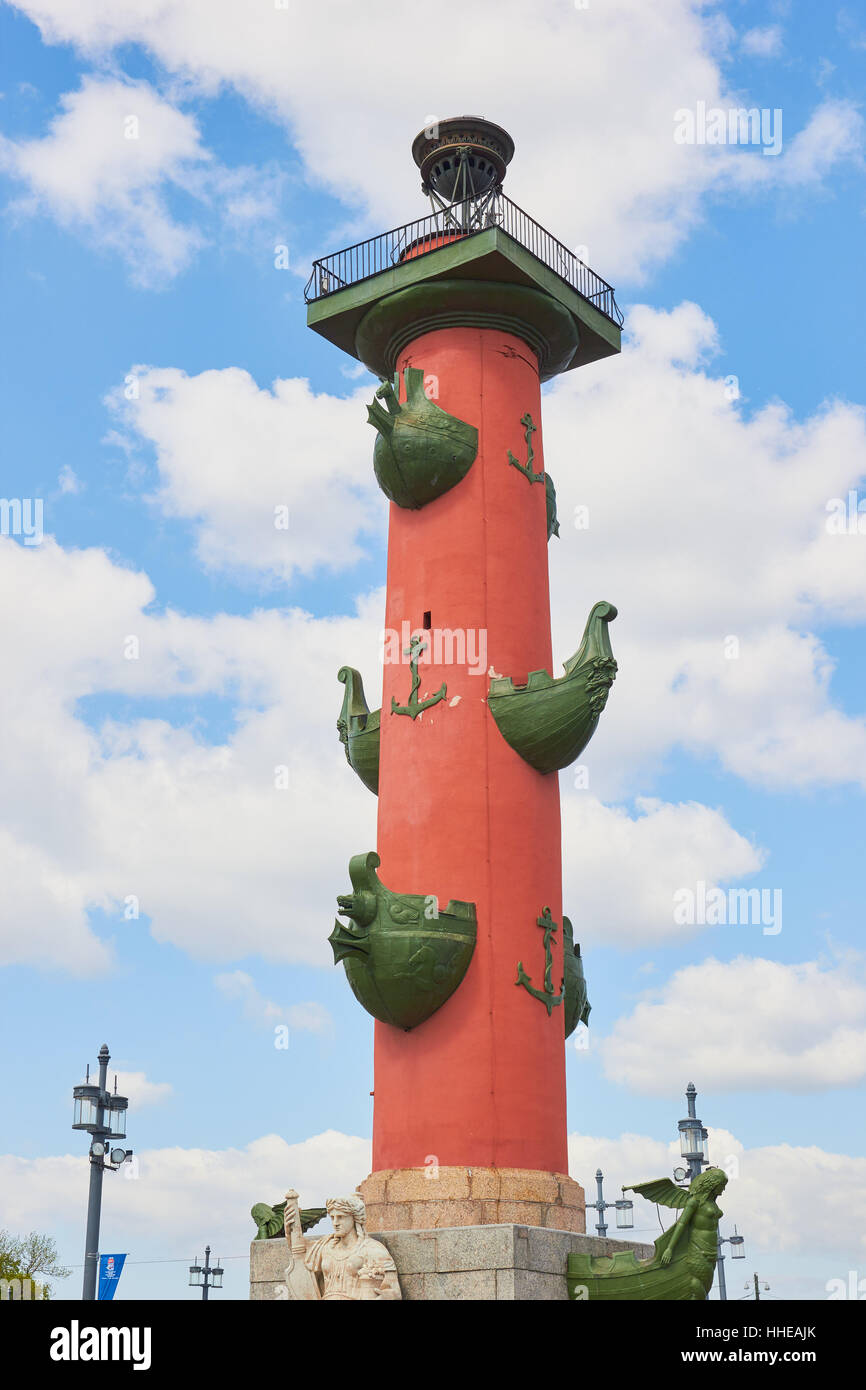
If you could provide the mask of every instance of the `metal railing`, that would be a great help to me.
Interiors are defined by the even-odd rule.
[[[503,194],[495,197],[456,203],[409,223],[314,261],[312,273],[304,291],[306,302],[312,302],[379,274],[406,260],[427,254],[450,242],[476,235],[492,227],[502,230],[614,323],[622,326],[623,316],[616,303],[613,288],[579,259],[567,247]]]

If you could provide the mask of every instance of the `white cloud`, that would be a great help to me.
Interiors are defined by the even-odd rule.
[[[218,1150],[171,1148],[137,1151],[135,1164],[127,1165],[104,1187],[102,1230],[107,1239],[120,1230],[131,1260],[192,1256],[203,1248],[205,1236],[215,1250],[224,1254],[246,1250],[255,1232],[248,1212],[254,1203],[280,1201],[288,1187],[295,1186],[305,1206],[323,1205],[327,1197],[351,1193],[370,1171],[370,1141],[330,1130],[293,1145],[273,1133],[252,1141],[245,1148]],[[4,1193],[4,1225],[14,1233],[34,1229],[50,1231],[70,1265],[80,1260],[82,1194],[86,1192],[87,1158],[73,1155],[28,1159],[0,1155],[0,1177]],[[56,1285],[56,1297],[78,1297],[78,1272],[68,1283]],[[170,1284],[166,1296],[177,1297]]]
[[[4,827],[0,832],[0,965],[37,963],[43,967],[63,969],[76,976],[87,976],[107,972],[113,961],[112,949],[93,935],[86,913],[89,907],[107,906],[107,898],[97,890],[89,891],[84,875],[72,865],[59,863],[54,846],[37,846]]]
[[[204,620],[150,612],[154,592],[145,576],[115,566],[99,551],[65,553],[48,539],[36,552],[10,542],[0,545],[0,577],[28,601],[6,609],[1,640],[17,657],[0,694],[0,749],[7,785],[0,853],[8,843],[9,871],[1,880],[11,896],[0,919],[5,957],[89,973],[107,967],[128,934],[146,929],[198,958],[225,961],[256,952],[269,959],[330,964],[326,937],[337,893],[345,889],[348,856],[375,844],[376,802],[350,772],[333,728],[342,694],[335,672],[345,661],[363,670],[371,705],[378,703],[375,658],[382,596],[371,595],[354,618],[315,620],[297,610]],[[730,827],[720,811],[641,800],[633,818],[622,808],[607,809],[584,792],[565,800],[566,900],[580,901],[592,934],[627,943],[683,936],[673,919],[673,890],[701,878],[713,882],[756,872],[762,855]],[[216,695],[236,713],[236,728],[213,742],[203,740],[181,702],[166,718],[107,719],[94,731],[77,717],[79,699],[114,692],[129,698]],[[259,1018],[278,1007],[257,994],[248,976],[234,976],[234,985]],[[107,911],[113,940],[102,943],[88,928],[89,908]],[[297,1003],[284,1020],[297,1029],[321,1026]],[[137,660],[124,659],[131,637],[139,644]],[[44,896],[51,889],[57,906],[48,912]],[[141,917],[126,917],[131,899]]]
[[[845,496],[866,473],[866,433],[863,409],[833,400],[801,422],[780,401],[748,415],[742,402],[749,382],[711,373],[707,365],[717,347],[717,328],[697,306],[686,303],[667,313],[637,305],[629,315],[630,337],[622,356],[561,377],[545,395],[545,461],[557,488],[561,535],[549,548],[556,663],[575,650],[586,613],[597,598],[609,599],[620,611],[609,631],[620,669],[597,733],[582,760],[589,767],[591,790],[604,797],[620,796],[659,766],[667,749],[679,745],[748,781],[771,788],[819,786],[866,779],[866,719],[839,711],[831,692],[832,663],[815,632],[823,622],[860,623],[866,618],[862,537],[827,533],[827,499]],[[588,507],[589,528],[576,530],[577,507]]]
[[[382,595],[367,600],[358,617],[315,621],[299,610],[206,620],[145,613],[154,595],[146,577],[115,565],[99,550],[65,553],[49,538],[37,549],[0,541],[0,576],[28,601],[6,605],[0,615],[0,640],[15,657],[15,675],[0,690],[0,759],[4,768],[0,934],[1,958],[88,973],[108,968],[114,949],[88,928],[88,909],[105,909],[119,950],[123,936],[146,929],[200,958],[223,961],[258,952],[274,959],[330,964],[327,942],[337,893],[346,890],[348,857],[375,845],[376,801],[350,772],[334,729],[343,694],[335,673],[346,660],[364,670],[371,699],[376,700],[376,657]],[[77,702],[95,692],[182,700],[172,711],[178,726],[155,717],[102,722],[97,733],[77,717]],[[235,732],[209,744],[200,737],[182,698],[206,692],[226,701],[237,717]],[[124,659],[129,636],[140,643],[138,660]],[[140,919],[124,918],[128,898],[137,899]]]
[[[863,412],[835,402],[802,423],[777,403],[748,418],[705,364],[716,346],[716,328],[694,304],[667,313],[635,309],[634,340],[622,357],[561,379],[545,397],[545,457],[558,489],[562,535],[550,548],[557,660],[573,650],[591,602],[605,596],[621,608],[611,636],[621,668],[598,732],[584,757],[592,790],[575,791],[572,771],[563,774],[567,901],[593,904],[584,919],[622,942],[673,939],[672,893],[684,884],[725,882],[758,872],[763,855],[712,808],[639,802],[634,811],[600,805],[599,798],[629,799],[677,745],[762,786],[802,788],[854,780],[866,766],[866,722],[836,708],[830,688],[831,664],[810,626],[825,620],[856,621],[866,615],[859,538],[827,534],[826,498],[844,495],[866,469]],[[327,928],[350,854],[375,844],[375,801],[349,772],[333,729],[342,694],[335,671],[346,662],[361,669],[374,708],[382,595],[366,597],[355,616],[317,620],[298,610],[196,619],[154,610],[151,582],[94,551],[66,553],[48,539],[39,548],[0,542],[0,572],[8,588],[28,597],[3,611],[3,649],[17,652],[0,693],[0,744],[7,784],[0,850],[10,861],[1,948],[6,961],[34,960],[86,973],[107,968],[122,934],[145,928],[123,918],[122,903],[134,895],[155,936],[197,956],[229,963],[250,950],[274,959],[328,963]],[[200,552],[211,562],[277,576],[350,562],[384,513],[364,442],[363,390],[346,401],[312,394],[304,382],[281,382],[262,392],[243,371],[185,374],[154,368],[141,370],[141,393],[125,423],[157,446],[162,507],[194,520]],[[160,717],[107,719],[95,732],[76,718],[78,699],[113,692],[128,697],[216,697],[235,721],[231,731],[209,740],[180,703]],[[87,922],[93,907],[118,914],[114,943],[97,940]],[[317,464],[311,483],[290,466],[293,440]],[[288,502],[290,530],[275,531],[273,508]],[[589,530],[572,526],[576,505],[589,504]],[[123,659],[130,636],[140,644],[137,660]],[[277,768],[288,768],[288,790],[276,787]],[[737,659],[726,658],[730,636],[739,643]],[[604,458],[604,470],[573,463]]]
[[[117,252],[127,263],[133,280],[142,285],[157,284],[181,272],[205,240],[199,227],[181,220],[173,213],[172,202],[178,191],[216,207],[229,222],[246,222],[271,210],[268,179],[247,169],[226,170],[202,144],[196,122],[163,98],[147,83],[101,76],[85,76],[79,90],[61,96],[61,109],[44,137],[17,142],[4,139],[0,145],[0,162],[30,190],[14,207],[21,212],[48,211],[64,226],[76,231],[97,246]]]
[[[642,0],[613,0],[583,9],[549,0],[528,9],[523,0],[441,0],[436,17],[443,33],[460,33],[444,64],[440,45],[429,43],[429,18],[423,10],[407,10],[387,34],[387,83],[378,65],[357,61],[369,45],[370,17],[365,9],[327,0],[315,6],[248,6],[239,22],[235,0],[131,0],[121,8],[107,0],[69,6],[62,0],[18,0],[18,8],[38,23],[46,41],[72,43],[88,56],[103,56],[126,43],[140,44],[189,89],[213,96],[226,84],[286,127],[307,169],[308,180],[336,192],[359,213],[340,235],[344,241],[404,221],[421,205],[408,143],[432,116],[458,115],[468,104],[508,127],[519,143],[507,186],[513,197],[566,243],[588,245],[596,268],[608,278],[640,274],[668,257],[701,220],[705,195],[727,186],[774,185],[787,158],[753,159],[734,149],[676,145],[673,134],[676,109],[742,105],[741,95],[727,93],[720,66],[734,38],[731,24],[696,0],[670,0],[664,5],[648,5]],[[816,162],[799,161],[794,180],[808,185],[849,152],[832,143],[815,147]]]
[[[143,1071],[128,1071],[117,1069],[109,1062],[108,1087],[111,1092],[115,1091],[115,1077],[117,1083],[116,1088],[119,1095],[126,1096],[129,1100],[131,1109],[137,1110],[142,1107],[161,1104],[172,1095],[173,1089],[171,1083],[150,1081]],[[96,1068],[91,1067],[90,1078],[92,1083],[97,1073]],[[79,1082],[84,1082],[86,1076],[82,1075]]]
[[[781,52],[782,44],[782,31],[780,25],[751,28],[743,33],[740,42],[741,49],[750,56],[763,57],[775,57]]]
[[[256,987],[250,975],[242,971],[224,972],[214,978],[214,982],[217,988],[226,998],[241,1001],[245,1017],[258,1026],[267,1027],[284,1024],[297,1031],[307,1031],[320,1034],[329,1031],[332,1025],[331,1015],[322,1005],[314,1001],[288,1005],[278,1004],[264,997]]]
[[[302,379],[277,380],[272,390],[260,389],[247,372],[237,368],[207,371],[192,377],[176,369],[138,366],[129,373],[136,381],[138,396],[130,401],[121,387],[108,400],[128,431],[155,449],[160,484],[155,500],[166,514],[190,520],[196,529],[198,556],[206,566],[259,572],[282,580],[320,568],[335,570],[351,567],[364,553],[362,536],[384,542],[386,504],[375,483],[371,462],[374,433],[365,422],[365,402],[373,394],[368,386],[345,399],[314,393]]]
[[[785,1274],[793,1270],[791,1256],[835,1256],[837,1260],[863,1259],[866,1244],[866,1158],[825,1151],[818,1146],[770,1145],[749,1149],[727,1130],[709,1127],[710,1161],[728,1170],[730,1181],[719,1203],[725,1214],[723,1231],[730,1234],[735,1223],[746,1236],[749,1252],[786,1254]],[[589,1189],[594,1171],[600,1166],[606,1177],[606,1200],[619,1195],[620,1186],[669,1175],[681,1162],[677,1142],[664,1143],[641,1134],[625,1134],[618,1138],[569,1135],[569,1170]],[[635,1202],[635,1239],[652,1242],[660,1233],[655,1207],[634,1194],[628,1194]],[[814,1279],[806,1297],[827,1297],[821,1281]],[[670,1225],[676,1213],[661,1209],[665,1226]],[[784,1289],[773,1279],[775,1296],[785,1297]],[[847,1263],[838,1272],[846,1274]]]
[[[103,1231],[108,1242],[119,1231],[131,1261],[178,1258],[190,1260],[207,1238],[218,1255],[235,1255],[246,1250],[253,1231],[248,1209],[255,1201],[278,1202],[291,1184],[299,1191],[304,1206],[323,1205],[327,1197],[351,1193],[370,1170],[370,1141],[331,1130],[293,1145],[273,1134],[255,1140],[242,1149],[209,1150],[173,1148],[142,1151],[136,1166],[104,1186]],[[721,1200],[726,1234],[736,1225],[746,1232],[749,1252],[762,1253],[761,1273],[770,1254],[784,1252],[787,1277],[799,1255],[807,1256],[813,1276],[805,1296],[825,1298],[822,1281],[815,1279],[815,1257],[831,1256],[845,1275],[851,1259],[862,1260],[866,1227],[866,1159],[805,1147],[778,1145],[748,1149],[731,1133],[710,1127],[710,1154],[735,1172]],[[80,1261],[81,1199],[86,1186],[86,1158],[68,1155],[30,1159],[0,1156],[0,1174],[4,1195],[4,1223],[11,1231],[48,1230],[57,1238],[61,1254],[71,1264]],[[621,1185],[668,1175],[679,1160],[677,1147],[640,1134],[625,1134],[618,1138],[573,1134],[569,1138],[569,1171],[591,1194],[596,1167],[604,1169],[608,1201]],[[660,1233],[654,1207],[635,1195],[635,1239],[650,1242]],[[174,1298],[186,1279],[169,1270],[160,1270],[160,1287],[150,1296]],[[68,1283],[57,1285],[55,1297],[78,1297],[78,1271]],[[784,1284],[773,1278],[774,1293],[784,1296]]]
[[[638,1003],[631,1014],[619,1020],[601,1046],[607,1076],[644,1094],[661,1095],[675,1087],[684,1070],[702,1077],[702,1086],[711,1091],[772,1089],[800,1093],[856,1084],[866,1078],[866,983],[853,964],[830,965],[816,961],[792,964],[741,955],[727,963],[712,958],[677,971],[663,986]]]
[[[65,464],[61,470],[58,479],[58,485],[61,494],[77,494],[82,490],[83,484],[69,464]]]
[[[564,910],[579,902],[581,927],[577,935],[585,946],[604,943],[626,946],[686,940],[693,932],[674,922],[674,893],[684,885],[694,885],[699,879],[712,884],[756,873],[765,856],[732,828],[721,812],[696,803],[674,805],[647,798],[637,800],[637,816],[631,817],[624,807],[607,807],[586,792],[566,796],[563,802]]]

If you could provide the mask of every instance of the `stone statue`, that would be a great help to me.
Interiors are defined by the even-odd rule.
[[[396,1268],[386,1247],[366,1234],[366,1209],[362,1198],[356,1194],[347,1197],[327,1199],[326,1210],[333,1223],[333,1234],[319,1237],[304,1237],[297,1192],[290,1189],[286,1194],[284,1228],[290,1251],[290,1262],[286,1269],[286,1281],[290,1299],[352,1301],[378,1299],[393,1301],[402,1299]]]

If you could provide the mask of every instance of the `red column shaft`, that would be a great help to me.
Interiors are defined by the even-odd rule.
[[[373,1169],[419,1167],[433,1154],[441,1165],[516,1167],[567,1173],[563,1007],[547,1009],[515,983],[519,960],[538,988],[544,988],[544,934],[535,921],[547,904],[559,928],[554,939],[553,988],[558,993],[563,976],[559,780],[536,773],[504,742],[486,705],[489,669],[523,682],[530,670],[551,667],[545,486],[531,482],[507,461],[509,449],[525,464],[527,455],[521,415],[533,416],[534,471],[543,470],[539,376],[535,355],[520,338],[497,330],[459,327],[428,332],[410,344],[397,365],[423,367],[438,405],[479,429],[479,454],[463,482],[419,511],[390,508],[386,625],[406,648],[404,622],[415,633],[430,613],[420,699],[447,683],[447,698],[415,719],[390,713],[392,696],[405,705],[412,680],[407,658],[385,664],[380,761],[378,844],[383,882],[396,891],[436,894],[443,909],[451,897],[477,904],[478,940],[467,976],[450,1000],[424,1024],[408,1033],[376,1022]],[[459,633],[477,669],[449,660],[447,637],[436,647],[436,632],[458,634],[451,656],[460,656]]]

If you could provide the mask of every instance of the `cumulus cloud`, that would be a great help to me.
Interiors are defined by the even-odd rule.
[[[114,1091],[116,1077],[118,1094],[128,1096],[131,1108],[135,1110],[145,1106],[161,1104],[173,1094],[172,1084],[165,1082],[152,1082],[143,1071],[128,1071],[116,1069],[110,1062],[108,1076],[109,1090]],[[97,1074],[96,1069],[91,1066],[90,1077],[91,1083]],[[82,1084],[86,1080],[83,1074],[79,1079]]]
[[[212,1150],[175,1148],[146,1150],[104,1189],[103,1232],[121,1231],[132,1260],[189,1258],[203,1246],[203,1232],[217,1252],[234,1254],[246,1250],[252,1232],[248,1211],[254,1201],[277,1202],[292,1184],[306,1206],[324,1205],[325,1198],[351,1192],[370,1170],[370,1140],[331,1130],[294,1144],[270,1134],[239,1148]],[[709,1128],[710,1157],[731,1174],[723,1200],[726,1232],[735,1224],[747,1234],[749,1252],[786,1254],[786,1274],[796,1256],[832,1256],[847,1272],[848,1260],[862,1258],[866,1221],[866,1159],[826,1151],[817,1146],[772,1145],[749,1149],[726,1130]],[[80,1257],[80,1202],[86,1183],[86,1158],[68,1155],[34,1158],[0,1157],[5,1223],[12,1231],[50,1230],[70,1264]],[[677,1146],[635,1133],[617,1137],[574,1134],[569,1136],[569,1172],[590,1192],[597,1166],[605,1172],[608,1200],[622,1185],[667,1175],[680,1162]],[[635,1195],[635,1239],[651,1242],[660,1231],[654,1207]],[[56,1290],[57,1296],[76,1297],[77,1289],[72,1281]],[[826,1297],[816,1280],[812,1280],[805,1296]],[[151,1296],[176,1296],[173,1284],[164,1285]],[[774,1277],[774,1291],[785,1296]],[[668,1225],[674,1213],[664,1212]]]
[[[695,803],[673,805],[649,798],[638,798],[635,817],[622,806],[607,806],[585,793],[567,796],[563,801],[564,905],[580,902],[581,940],[588,945],[603,943],[630,946],[685,939],[692,933],[674,920],[674,895],[677,890],[700,881],[715,884],[755,873],[764,863],[763,853],[736,832],[720,811]]]
[[[179,273],[205,241],[203,233],[192,221],[182,222],[172,209],[173,197],[180,191],[217,207],[227,221],[246,223],[270,210],[271,196],[265,176],[246,169],[227,170],[220,165],[202,143],[196,122],[162,97],[147,82],[86,75],[79,90],[62,95],[59,112],[45,136],[17,142],[5,139],[0,144],[0,163],[27,187],[28,193],[14,205],[18,212],[46,211],[96,245],[118,253],[125,260],[136,284],[155,285]]]
[[[748,1149],[729,1131],[708,1126],[710,1160],[728,1172],[729,1182],[721,1201],[727,1234],[735,1225],[747,1234],[749,1251],[811,1257],[829,1255],[843,1260],[862,1258],[866,1240],[866,1158],[830,1152],[816,1146],[769,1145]],[[594,1171],[600,1166],[608,1181],[606,1197],[619,1196],[619,1186],[670,1175],[681,1162],[677,1142],[665,1143],[641,1134],[624,1134],[618,1138],[573,1134],[569,1136],[569,1171],[589,1188]],[[660,1232],[655,1207],[633,1193],[635,1239],[652,1242]],[[814,1298],[827,1296],[821,1284],[814,1278],[807,1296]],[[661,1209],[665,1227],[671,1223],[676,1213]],[[776,1296],[787,1296],[773,1279]],[[786,1261],[786,1275],[793,1267]]]
[[[529,9],[522,0],[442,0],[436,15],[443,32],[461,33],[444,64],[439,46],[430,42],[425,11],[408,9],[387,33],[388,83],[375,65],[356,61],[370,34],[368,12],[328,0],[316,6],[247,6],[240,22],[235,0],[131,0],[121,8],[107,0],[69,6],[62,0],[18,0],[17,7],[39,25],[45,41],[72,43],[87,56],[105,56],[127,43],[140,44],[168,71],[208,96],[228,85],[288,130],[312,183],[324,185],[356,209],[354,221],[339,234],[350,240],[384,225],[401,225],[419,204],[418,179],[407,150],[411,136],[434,118],[461,113],[468,103],[509,128],[520,143],[507,186],[513,197],[569,245],[588,246],[597,269],[607,276],[638,275],[667,258],[699,222],[707,194],[733,185],[774,184],[787,157],[754,160],[742,151],[721,147],[676,145],[673,136],[676,109],[744,104],[726,91],[721,65],[732,41],[731,25],[696,0],[671,0],[663,6],[623,0],[580,8],[548,0]],[[814,142],[815,161],[798,161],[791,181],[807,186],[850,152],[847,145]],[[345,136],[353,130],[376,158],[359,158],[359,141]],[[328,63],[309,61],[326,43]]]
[[[621,360],[562,378],[546,395],[545,461],[557,485],[562,535],[550,548],[555,643],[561,658],[574,649],[590,603],[605,596],[621,608],[611,632],[620,670],[598,732],[584,757],[591,787],[578,787],[574,768],[562,774],[567,900],[587,902],[586,927],[627,944],[673,938],[672,893],[682,886],[755,878],[764,856],[711,807],[628,801],[678,745],[762,786],[804,788],[855,780],[866,766],[866,721],[838,710],[830,693],[831,664],[812,625],[864,618],[860,538],[828,534],[826,499],[844,495],[866,469],[863,413],[837,401],[801,422],[779,403],[749,416],[709,367],[718,342],[715,326],[695,305],[667,312],[634,310],[634,337]],[[17,652],[0,695],[0,743],[8,783],[0,852],[9,861],[1,952],[7,961],[33,960],[87,973],[108,968],[123,931],[123,900],[133,896],[154,935],[204,958],[230,963],[244,949],[277,959],[327,963],[325,927],[346,872],[346,848],[375,844],[375,801],[348,771],[333,729],[341,695],[335,672],[346,661],[362,670],[373,708],[383,597],[369,594],[353,615],[317,620],[297,609],[198,619],[156,609],[148,577],[113,564],[102,551],[64,552],[51,541],[30,547],[0,542],[2,580],[28,599],[4,610],[3,649]],[[122,420],[128,439],[156,447],[159,506],[191,519],[209,563],[273,579],[348,562],[382,526],[383,510],[362,436],[363,391],[345,400],[311,394],[305,382],[279,382],[268,392],[235,369],[189,377],[174,369],[140,369],[140,394]],[[113,694],[149,700],[147,711],[85,723],[88,697]],[[215,740],[196,724],[194,698],[205,694],[224,703],[234,726]],[[314,478],[298,482],[289,461],[295,438],[318,459]],[[118,915],[114,942],[96,937],[90,925],[94,908]],[[288,505],[288,531],[274,528],[274,507]],[[572,524],[578,506],[588,506],[589,529]]]
[[[83,485],[81,481],[69,464],[64,464],[58,478],[58,486],[61,494],[76,494],[82,491]]]
[[[230,962],[253,951],[274,960],[330,964],[326,937],[336,894],[345,886],[348,854],[375,843],[376,801],[349,771],[334,728],[342,694],[335,672],[345,661],[364,671],[371,706],[377,704],[375,655],[382,618],[381,593],[365,599],[354,617],[315,619],[297,609],[199,619],[152,611],[153,590],[146,576],[114,565],[101,551],[65,552],[49,539],[36,551],[9,542],[0,543],[0,578],[28,601],[5,609],[0,639],[17,656],[0,693],[0,749],[6,780],[0,859],[7,848],[10,870],[1,880],[10,896],[0,917],[0,946],[6,959],[91,973],[108,968],[128,933],[145,929],[201,959]],[[625,808],[606,808],[584,791],[565,802],[566,896],[582,903],[589,938],[645,943],[685,934],[672,918],[674,889],[701,878],[713,883],[756,873],[763,856],[712,808],[639,800],[633,817]],[[222,982],[259,1021],[279,1015],[290,1027],[320,1030],[325,1020],[302,1003],[282,1008],[259,995],[250,977],[231,973]],[[235,728],[211,742],[195,725],[196,696],[207,694],[225,702],[234,714]],[[88,696],[115,694],[149,701],[149,712],[86,722]],[[109,939],[95,935],[89,923],[95,907],[107,914]]]
[[[296,1186],[305,1206],[323,1205],[327,1197],[351,1193],[370,1171],[371,1141],[331,1130],[294,1144],[274,1134],[255,1139],[244,1147],[216,1150],[174,1148],[143,1150],[103,1190],[103,1232],[120,1231],[132,1259],[189,1257],[202,1248],[204,1231],[213,1248],[225,1253],[246,1250],[253,1233],[248,1210],[255,1201],[279,1202],[289,1186]],[[50,1230],[65,1258],[80,1259],[82,1193],[86,1191],[87,1157],[68,1155],[26,1159],[4,1154],[0,1159],[0,1177],[4,1192],[4,1223],[10,1231]],[[76,1279],[56,1289],[57,1296],[77,1297]],[[166,1296],[177,1297],[170,1285]]]
[[[662,1095],[675,1088],[684,1070],[701,1076],[703,1087],[716,1091],[772,1089],[800,1093],[854,1085],[866,1078],[866,982],[853,964],[830,964],[814,961],[792,964],[741,955],[726,963],[712,958],[677,971],[663,986],[638,1003],[631,1014],[620,1019],[601,1045],[606,1075],[644,1094]]]
[[[15,680],[4,681],[0,699],[0,757],[6,778],[0,856],[4,861],[0,945],[3,959],[90,974],[107,968],[124,934],[145,929],[200,958],[228,961],[253,951],[277,960],[326,963],[335,894],[346,884],[348,854],[375,843],[375,800],[350,773],[334,727],[343,693],[335,674],[345,660],[364,670],[375,699],[377,635],[381,624],[381,594],[367,600],[356,617],[315,620],[299,610],[205,620],[146,612],[154,595],[147,577],[113,564],[102,551],[65,552],[48,538],[38,550],[0,540],[1,581],[27,600],[4,606],[0,621],[4,649],[15,654]],[[226,702],[236,716],[236,730],[223,741],[205,741],[185,700],[206,693]],[[96,692],[149,700],[149,716],[84,722],[80,703]],[[108,914],[112,941],[95,936],[89,922],[95,907]],[[153,717],[154,701],[174,701],[170,717]],[[130,899],[140,916],[126,917]]]
[[[827,499],[844,498],[866,473],[866,432],[862,408],[831,400],[802,422],[780,401],[749,414],[743,404],[747,383],[711,370],[718,343],[716,326],[695,304],[684,304],[666,313],[637,305],[629,314],[629,338],[621,358],[560,377],[545,396],[545,462],[556,485],[562,536],[550,546],[554,640],[562,659],[575,649],[588,608],[600,597],[616,603],[620,615],[609,631],[620,669],[598,731],[584,757],[593,792],[607,798],[623,794],[623,768],[636,780],[657,767],[666,751],[676,745],[714,760],[746,781],[774,788],[819,786],[866,779],[866,719],[841,713],[831,697],[832,664],[816,632],[824,622],[857,623],[866,617],[862,537],[829,533]]]
[[[782,46],[782,31],[780,25],[770,25],[763,27],[753,27],[744,32],[741,37],[740,44],[742,50],[750,56],[765,57],[775,57],[780,53]]]
[[[629,314],[629,336],[622,358],[560,377],[545,396],[545,458],[557,487],[562,535],[550,547],[554,634],[562,657],[573,651],[591,602],[606,596],[621,610],[611,634],[621,670],[587,757],[594,792],[619,798],[657,767],[667,750],[678,744],[755,783],[775,788],[830,785],[866,776],[866,721],[836,708],[830,690],[833,667],[816,631],[823,622],[859,622],[866,616],[860,538],[829,533],[827,507],[866,476],[866,432],[863,409],[833,400],[801,422],[778,400],[749,416],[744,404],[745,382],[711,371],[720,346],[716,326],[697,305],[686,302],[667,312],[636,305]],[[360,427],[366,390],[344,399],[314,394],[303,380],[279,381],[265,391],[237,368],[188,376],[174,368],[139,368],[139,398],[113,394],[129,446],[153,448],[160,477],[154,500],[166,513],[192,521],[201,558],[210,565],[278,578],[351,564],[384,529],[384,512]],[[287,458],[316,455],[315,473],[287,466]],[[288,528],[275,527],[275,507],[287,507]],[[589,526],[577,528],[584,507]]]
[[[384,543],[386,504],[375,483],[371,465],[373,433],[364,423],[368,387],[344,399],[314,391],[301,379],[277,380],[271,390],[260,389],[247,372],[237,368],[207,371],[192,377],[177,369],[140,366],[129,372],[137,387],[133,399],[120,387],[107,400],[131,439],[154,449],[160,484],[153,500],[166,514],[193,522],[199,558],[206,566],[287,580],[299,573],[349,568],[363,555],[371,540]]]
[[[219,974],[214,981],[217,988],[226,998],[239,1001],[247,1018],[259,1027],[269,1027],[284,1024],[294,1030],[321,1033],[328,1031],[332,1025],[331,1015],[322,1005],[314,1001],[288,1005],[277,1004],[261,994],[250,975],[239,970]]]

